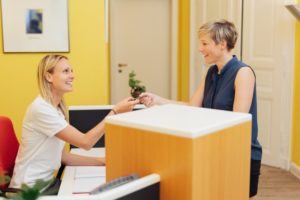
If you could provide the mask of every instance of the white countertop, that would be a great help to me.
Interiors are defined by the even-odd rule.
[[[83,105],[79,106],[69,106],[69,110],[105,110],[112,109],[114,105]],[[142,109],[146,107],[142,104],[138,104],[134,106],[134,109]]]
[[[82,194],[78,194],[74,195],[74,186],[76,177],[84,175],[83,177],[88,178],[93,178],[89,175],[93,174],[92,170],[96,170],[97,166],[66,166],[63,177],[58,196],[43,196],[38,199],[41,200],[107,200],[118,199],[132,193],[159,182],[161,177],[157,174],[150,174],[146,176],[140,178],[131,182],[110,190],[105,191],[105,192],[94,195]],[[98,156],[105,157],[105,148],[92,148],[91,150],[87,151],[78,148],[74,148],[70,151],[75,154],[90,156]],[[82,181],[82,187],[86,187],[86,184],[94,184],[86,181]],[[99,178],[99,172],[97,171],[94,178]],[[94,187],[99,186],[97,182]],[[80,174],[78,174],[78,169],[80,169]],[[98,169],[101,170],[101,165]],[[87,168],[83,170],[82,168]]]
[[[106,123],[111,124],[119,125],[127,127],[140,129],[157,132],[188,138],[194,138],[209,134],[247,121],[250,121],[252,117],[250,114],[210,109],[182,105],[168,104],[167,105],[157,106],[132,112],[115,115],[110,116],[106,118]]]
[[[61,196],[68,196],[73,194],[74,187],[75,181],[74,176],[75,178],[76,173],[76,169],[81,166],[66,166],[61,184],[58,195]],[[71,153],[86,156],[105,157],[105,148],[93,148],[87,151],[79,148],[72,148],[71,151]],[[94,170],[95,166],[88,166],[85,168],[89,168],[93,170]],[[101,168],[99,165],[99,170],[101,170]],[[97,186],[96,184],[95,187]]]

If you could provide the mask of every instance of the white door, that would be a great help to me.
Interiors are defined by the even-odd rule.
[[[243,61],[253,67],[256,73],[258,102],[259,140],[263,147],[263,163],[288,169],[290,157],[291,118],[292,94],[292,73],[294,56],[294,30],[295,22],[292,16],[284,6],[284,0],[244,0],[244,18],[243,22],[244,26],[243,45]]]
[[[130,95],[130,89],[128,85],[128,75],[133,69],[136,73],[136,78],[142,81],[142,84],[146,86],[146,90],[155,93],[164,97],[169,98],[173,96],[172,92],[176,91],[176,84],[172,84],[176,76],[172,80],[173,69],[176,69],[176,62],[171,61],[177,45],[172,43],[173,39],[172,28],[173,21],[172,16],[173,0],[109,0],[110,39],[111,93],[111,103],[113,104]]]
[[[197,32],[200,26],[205,23],[211,21],[222,19],[226,19],[235,23],[237,29],[240,35],[241,34],[242,4],[242,0],[191,0],[191,29],[190,34],[191,41],[190,45],[191,49],[190,58],[190,97],[194,93],[201,79],[205,74],[207,69],[199,52],[198,51],[198,37]],[[234,50],[234,53],[239,59],[241,54],[241,37],[239,37],[236,46]]]
[[[233,21],[239,31],[239,39],[243,38],[242,44],[238,41],[236,54],[242,53],[243,61],[253,67],[256,73],[257,81],[258,109],[259,140],[263,147],[263,163],[270,165],[288,169],[290,153],[292,90],[292,73],[294,56],[294,31],[295,21],[292,16],[286,9],[284,5],[285,0],[228,0],[224,1],[220,0],[191,0],[192,7],[191,24],[191,63],[190,86],[191,95],[198,85],[199,80],[205,71],[205,67],[202,62],[201,57],[197,52],[197,35],[192,35],[197,33],[197,29],[199,25],[210,20],[224,18]],[[242,21],[242,11],[243,9],[243,24]]]

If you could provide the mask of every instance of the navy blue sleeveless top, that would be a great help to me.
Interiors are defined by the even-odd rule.
[[[206,76],[203,102],[202,106],[205,108],[210,108],[224,110],[233,111],[233,106],[235,94],[235,89],[234,84],[237,73],[242,67],[250,67],[245,64],[241,62],[234,56],[222,69],[220,74],[218,74],[218,69],[216,65],[211,66],[208,71]],[[249,113],[252,114],[252,132],[251,155],[251,159],[256,160],[261,160],[262,154],[262,149],[259,143],[257,138],[258,134],[257,115],[257,106],[256,87],[255,83],[253,98],[250,109]]]

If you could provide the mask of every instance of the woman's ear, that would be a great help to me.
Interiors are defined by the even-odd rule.
[[[46,72],[45,77],[47,81],[47,82],[51,83],[52,81],[52,74],[48,72]]]
[[[222,40],[220,43],[220,45],[223,51],[224,50],[226,49],[227,51],[227,44],[226,40]]]
[[[226,47],[227,49],[227,44],[225,40],[223,40],[219,43],[221,48],[223,51]]]

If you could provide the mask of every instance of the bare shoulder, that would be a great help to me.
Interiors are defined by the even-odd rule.
[[[248,80],[251,79],[249,80],[253,79],[254,81],[255,77],[254,72],[250,67],[242,67],[242,68],[238,70],[240,71],[238,71],[236,79],[238,80],[242,80],[244,79]]]
[[[238,72],[235,81],[235,85],[238,89],[240,87],[242,88],[247,87],[251,85],[253,86],[255,83],[255,76],[253,70],[249,67],[242,67]]]

